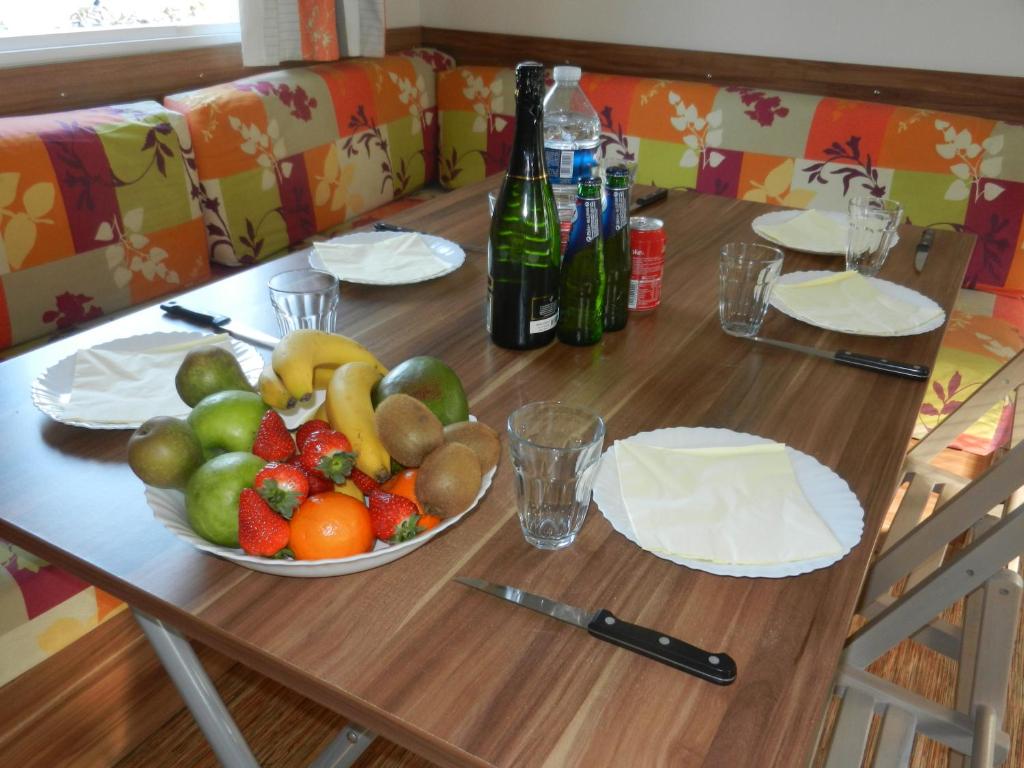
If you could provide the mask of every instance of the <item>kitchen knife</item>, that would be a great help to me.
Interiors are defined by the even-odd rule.
[[[456,581],[495,596],[587,630],[592,635],[600,639],[719,685],[728,685],[735,681],[737,673],[735,661],[725,653],[710,653],[675,638],[647,628],[621,621],[605,608],[593,612],[559,602],[512,587],[493,583],[480,579],[457,576]]]
[[[376,222],[373,226],[374,231],[381,232],[429,234],[420,231],[384,222]],[[468,253],[476,252],[477,253],[486,253],[486,246],[478,245],[455,243],[464,251]]]
[[[833,351],[824,350],[784,341],[757,336],[753,336],[752,340],[786,349],[829,359],[841,364],[887,374],[923,381],[928,379],[930,371],[927,366],[897,362],[882,358],[843,350]]]
[[[227,316],[189,308],[182,305],[175,301],[170,301],[160,304],[160,308],[170,316],[185,320],[195,325],[225,332],[238,339],[271,349],[277,345],[279,338],[258,330],[233,321]]]
[[[934,230],[930,229],[925,229],[922,233],[920,240],[916,248],[914,260],[914,264],[916,272],[921,273],[925,266],[928,256],[930,248],[934,238]]]

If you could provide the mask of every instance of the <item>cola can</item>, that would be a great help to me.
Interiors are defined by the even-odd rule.
[[[665,256],[665,238],[663,221],[655,218],[637,216],[630,218],[632,267],[630,281],[628,306],[631,311],[642,312],[653,310],[660,304]]]

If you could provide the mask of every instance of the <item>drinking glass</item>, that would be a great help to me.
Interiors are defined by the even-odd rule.
[[[781,270],[784,254],[777,248],[761,244],[734,242],[727,244],[722,248],[720,258],[719,307],[720,323],[725,332],[735,336],[751,337],[757,334],[763,322],[767,310],[771,292]]]
[[[329,272],[312,269],[296,269],[274,275],[269,282],[270,299],[283,335],[297,329],[311,329],[333,332],[335,328],[339,294],[339,280]]]
[[[560,402],[542,401],[521,406],[509,416],[507,429],[517,492],[519,521],[526,541],[540,549],[555,550],[567,547],[575,540],[587,513],[605,434],[604,422],[600,416],[584,408]]]
[[[848,202],[849,224],[846,259],[846,269],[856,271],[863,275],[871,277],[875,276],[882,267],[895,240],[902,213],[902,205],[896,201],[865,196],[855,196]]]

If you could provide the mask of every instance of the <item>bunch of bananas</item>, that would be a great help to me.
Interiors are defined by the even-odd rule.
[[[310,400],[316,389],[326,390],[326,400],[316,418],[326,418],[333,428],[345,434],[358,454],[356,467],[381,482],[390,475],[390,457],[379,441],[374,424],[371,396],[373,387],[388,371],[371,352],[354,340],[344,336],[315,330],[297,330],[286,335],[273,350],[270,366],[265,366],[258,383],[259,394],[267,404],[277,409],[285,409]]]

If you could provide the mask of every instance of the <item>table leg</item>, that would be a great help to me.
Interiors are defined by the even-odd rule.
[[[134,616],[178,690],[221,764],[229,768],[259,768],[257,763],[245,740],[224,704],[187,639],[173,628],[133,608]]]
[[[315,761],[311,764],[310,768],[350,768],[372,742],[375,737],[374,733],[351,722],[339,734],[320,754]]]

